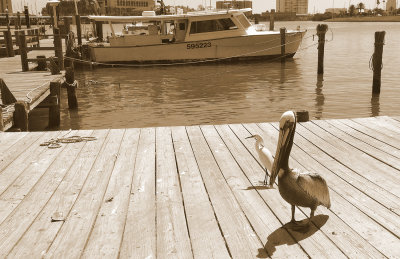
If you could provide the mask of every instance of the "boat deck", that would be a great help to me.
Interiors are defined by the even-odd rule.
[[[269,189],[262,185],[264,173],[254,149],[254,139],[244,139],[251,134],[261,134],[267,146],[274,154],[278,135],[277,123],[217,125],[179,127],[116,129],[43,132],[0,133],[0,257],[19,258],[23,257],[88,258],[128,258],[230,258],[291,258],[295,257],[366,258],[400,258],[400,117],[376,117],[355,119],[314,121],[298,124],[290,160],[291,166],[321,174],[328,182],[332,205],[330,209],[319,207],[308,231],[297,232],[285,227],[291,216],[290,207],[280,196],[277,188]],[[72,136],[94,136],[98,139],[93,141],[63,144],[61,148],[50,149],[40,144],[52,138]],[[297,210],[296,220],[306,219],[310,209]]]

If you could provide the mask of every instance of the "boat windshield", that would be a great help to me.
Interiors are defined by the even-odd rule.
[[[251,24],[243,13],[239,15],[238,14],[237,18],[244,28],[246,29],[251,26]]]
[[[223,19],[204,20],[198,21],[193,21],[191,24],[190,32],[191,34],[200,33],[210,32],[219,31],[230,30],[237,29],[237,27],[234,23],[230,18],[225,18]]]

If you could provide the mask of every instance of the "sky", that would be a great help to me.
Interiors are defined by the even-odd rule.
[[[348,8],[352,4],[356,5],[360,2],[364,3],[367,9],[372,9],[376,7],[376,0],[309,0],[309,13],[320,12],[324,12],[326,8],[330,8],[334,6],[336,8]],[[12,0],[14,12],[18,11],[22,11],[24,5],[28,5],[29,9],[33,10],[33,13],[36,13],[36,10],[39,11],[46,5],[47,0]],[[271,9],[275,9],[276,0],[253,0],[253,13],[260,13]],[[210,0],[164,0],[165,5],[183,5],[195,8],[200,4],[205,5],[205,3],[210,4]],[[211,0],[211,5],[215,7],[216,0]],[[379,0],[381,1],[380,8],[383,8],[383,0]]]

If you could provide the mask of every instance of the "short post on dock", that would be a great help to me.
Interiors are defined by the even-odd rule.
[[[22,101],[17,101],[15,104],[15,109],[13,117],[14,121],[14,127],[18,128],[22,131],[28,131],[28,105],[26,102]]]
[[[286,28],[284,27],[282,28],[280,28],[281,47],[281,62],[285,62],[286,61],[285,56],[285,52],[286,52],[285,48],[286,42]]]
[[[373,80],[373,87],[372,92],[375,94],[380,94],[381,82],[382,58],[384,41],[385,35],[385,31],[377,31],[379,32],[375,32],[375,40],[374,53],[372,58]]]
[[[77,32],[78,44],[80,46],[82,46],[82,39],[81,24],[81,20],[80,15],[76,14],[78,15],[75,15],[76,25]]]
[[[318,24],[316,30],[317,28],[318,44],[318,69],[317,73],[319,74],[323,74],[324,72],[324,54],[325,40],[325,36],[328,29],[328,26],[325,24]]]
[[[27,49],[25,33],[24,31],[19,31],[18,35],[19,39],[19,47],[21,60],[22,70],[23,71],[25,72],[29,70],[29,68],[27,56]]]
[[[58,65],[60,70],[64,70],[64,65],[62,47],[62,41],[59,28],[54,28],[54,38],[55,54],[56,58],[57,56]]]
[[[27,28],[31,28],[30,22],[30,18],[29,13],[28,6],[24,6],[25,21],[26,23]]]
[[[75,82],[74,75],[74,68],[73,66],[71,67],[66,67],[66,71],[65,75],[67,92],[68,98],[68,103],[69,109],[77,109],[78,107],[78,103],[76,94],[77,82]]]
[[[50,104],[49,111],[49,128],[54,128],[59,126],[60,124],[60,92],[61,84],[59,80],[55,80],[51,82],[50,83],[50,94],[49,99],[51,106]]]
[[[269,30],[272,31],[274,30],[274,21],[275,9],[272,9],[270,15],[270,17]]]
[[[10,30],[5,30],[7,31],[3,31],[4,38],[6,47],[6,52],[8,57],[14,57],[15,55],[13,47],[12,35]]]

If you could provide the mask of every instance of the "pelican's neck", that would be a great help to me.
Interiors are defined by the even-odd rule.
[[[294,127],[291,132],[289,137],[285,140],[288,142],[284,144],[287,145],[285,152],[280,153],[281,159],[280,169],[282,169],[286,172],[289,172],[289,158],[293,144],[296,124]]]

